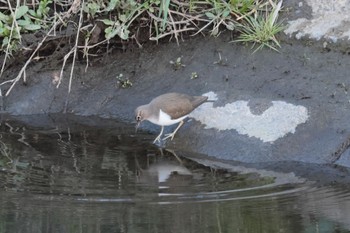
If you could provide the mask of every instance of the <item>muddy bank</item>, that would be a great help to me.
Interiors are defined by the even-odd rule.
[[[216,112],[217,116],[227,115],[227,123],[236,119],[244,119],[247,115],[233,115],[232,105],[240,101],[247,106],[252,117],[260,117],[271,110],[276,117],[254,122],[249,131],[242,132],[237,125],[230,128],[216,128],[199,118],[188,122],[178,133],[173,141],[169,141],[165,146],[174,149],[197,152],[221,159],[253,163],[288,161],[298,161],[310,163],[350,165],[345,155],[349,153],[348,147],[350,134],[349,111],[350,105],[348,71],[350,56],[346,53],[323,49],[317,46],[311,47],[301,42],[295,41],[283,44],[279,53],[264,49],[252,55],[252,50],[239,44],[229,43],[231,35],[227,34],[217,38],[195,38],[187,40],[178,47],[176,43],[162,44],[157,46],[147,45],[142,49],[123,52],[115,52],[100,59],[95,59],[86,72],[84,63],[76,64],[71,94],[67,95],[69,71],[68,67],[61,85],[58,89],[55,76],[61,67],[50,67],[50,61],[33,64],[27,71],[27,84],[17,84],[9,96],[4,99],[4,112],[13,115],[24,115],[66,112],[84,116],[92,115],[119,120],[130,123],[134,121],[134,109],[139,105],[147,103],[155,96],[168,92],[182,92],[197,95],[213,91],[217,96],[217,101],[210,108],[215,109],[231,107],[230,111],[223,113]],[[286,105],[302,107],[305,112],[303,121],[295,123],[294,113],[278,112],[284,110],[272,108],[276,100]],[[268,134],[280,126],[285,118],[291,119],[290,124],[294,124],[293,128],[283,131],[271,140],[265,140],[264,135]],[[132,87],[122,88],[117,78],[120,74],[132,83]],[[142,127],[156,135],[159,131],[159,127],[146,123]],[[178,68],[169,62],[174,61],[181,56],[182,67]],[[268,127],[262,128],[264,132],[252,133],[254,129],[264,124]],[[16,73],[12,70],[6,74],[8,79],[15,77]],[[244,129],[247,123],[237,124]],[[198,77],[194,79],[192,73],[196,73]],[[267,125],[275,121],[275,126]]]

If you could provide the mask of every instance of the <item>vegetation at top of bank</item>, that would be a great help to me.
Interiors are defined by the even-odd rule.
[[[238,32],[235,41],[251,43],[256,46],[256,50],[267,46],[272,49],[277,50],[279,46],[278,40],[274,36],[284,28],[277,21],[278,15],[281,9],[282,0],[35,0],[31,1],[19,0],[3,0],[0,6],[0,31],[1,49],[5,54],[1,69],[0,78],[8,62],[14,55],[24,54],[26,61],[24,66],[15,79],[1,83],[0,87],[5,84],[11,84],[6,94],[10,92],[14,84],[22,78],[25,82],[25,69],[30,62],[43,56],[38,54],[50,54],[58,49],[53,48],[49,52],[47,44],[55,42],[55,47],[71,46],[67,52],[62,55],[63,61],[62,69],[56,86],[60,85],[64,67],[68,59],[72,60],[73,66],[77,57],[85,59],[88,67],[90,57],[108,52],[114,46],[125,47],[132,43],[141,47],[144,42],[149,40],[157,42],[162,39],[175,39],[177,43],[185,37],[199,34],[217,36],[225,30]]]

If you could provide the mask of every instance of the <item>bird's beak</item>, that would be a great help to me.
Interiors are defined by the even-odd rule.
[[[137,121],[135,128],[135,133],[136,133],[141,123],[141,121]]]

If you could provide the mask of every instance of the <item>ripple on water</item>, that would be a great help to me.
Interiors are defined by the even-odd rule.
[[[48,227],[53,232],[66,232],[66,228],[52,229],[48,226],[66,226],[70,229],[80,228],[82,232],[89,232],[84,226],[104,232],[118,232],[113,226],[126,226],[136,232],[175,232],[179,228],[178,232],[228,232],[234,229],[245,229],[241,232],[300,232],[301,228],[309,232],[320,232],[320,226],[327,226],[335,232],[346,232],[350,227],[347,222],[350,211],[350,194],[345,188],[319,187],[291,173],[283,173],[232,165],[219,161],[209,161],[199,156],[180,157],[173,151],[161,150],[150,144],[154,136],[140,133],[135,137],[133,127],[122,125],[104,128],[77,125],[73,126],[58,126],[46,128],[23,126],[16,122],[7,122],[2,125],[0,148],[2,155],[0,159],[0,225],[5,226],[1,219],[11,219],[12,224],[5,227],[9,232],[47,232]],[[27,222],[23,226],[17,222]]]
[[[0,174],[0,183],[2,188],[16,192],[21,192],[42,200],[64,199],[73,201],[90,202],[138,202],[161,203],[196,202],[222,201],[263,198],[289,194],[305,190],[304,180],[294,176],[294,174],[282,174],[239,167],[233,167],[226,164],[215,164],[216,168],[206,166],[185,158],[179,158],[174,151],[161,151],[151,145],[130,136],[131,131],[123,130],[126,134],[105,134],[102,130],[85,128],[76,130],[46,129],[38,129],[16,128],[8,123],[2,134],[2,144],[4,149],[8,148],[8,155],[2,159],[2,170]]]

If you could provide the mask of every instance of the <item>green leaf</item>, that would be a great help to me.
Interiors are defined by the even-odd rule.
[[[15,18],[18,19],[20,18],[27,13],[29,9],[28,6],[21,6],[17,9]]]
[[[113,26],[115,23],[116,22],[108,19],[102,19],[104,20],[100,20],[106,25]]]
[[[0,37],[4,37],[9,36],[11,31],[7,28],[5,27],[1,27],[0,30]]]
[[[205,14],[209,19],[213,19],[217,17],[212,13],[210,12],[205,12]]]
[[[12,39],[20,39],[21,37],[20,33],[19,32],[21,31],[22,27],[18,26],[18,30],[13,30],[12,33]]]
[[[120,30],[119,28],[115,28],[109,27],[105,29],[105,38],[108,40],[116,36]]]
[[[227,29],[233,31],[235,27],[234,23],[232,22],[228,22],[226,26]]]
[[[120,31],[119,35],[121,39],[126,40],[128,39],[129,35],[129,30],[126,29],[128,28],[124,28]]]
[[[35,11],[30,9],[28,11],[29,14],[35,17],[37,17],[37,15]]]
[[[40,25],[34,24],[30,24],[23,27],[27,30],[33,31],[38,30],[42,27]]]
[[[216,27],[211,31],[211,35],[216,36],[218,35],[219,31],[218,27]]]
[[[126,15],[122,14],[123,15],[119,15],[119,19],[120,21],[125,23],[127,20]]]
[[[9,21],[10,19],[10,17],[9,16],[4,14],[1,12],[0,13],[0,21],[4,22],[5,23]]]
[[[165,25],[167,21],[168,17],[169,8],[170,4],[170,0],[162,0],[160,9],[159,14],[159,18],[162,14],[163,15],[161,25],[162,29],[165,30]]]
[[[23,19],[31,23],[32,23],[31,17],[27,14],[23,16]]]
[[[97,3],[93,2],[94,3],[88,3],[87,5],[88,9],[88,13],[92,14],[90,15],[95,15],[96,13],[100,11],[100,7]]]
[[[21,26],[26,26],[30,24],[31,22],[28,20],[17,20],[17,24]]]
[[[116,6],[119,1],[120,0],[111,0],[105,10],[105,11],[109,12],[115,9]]]
[[[129,0],[128,3],[132,6],[136,6],[137,4],[137,2],[133,0]]]
[[[42,17],[42,10],[39,8],[37,11],[37,18],[41,19]]]
[[[230,12],[229,10],[225,10],[222,14],[222,17],[225,18],[229,16]]]
[[[8,45],[9,41],[9,37],[5,37],[2,42],[2,47],[4,47]]]
[[[5,29],[0,27],[0,37],[3,37],[5,32]]]

